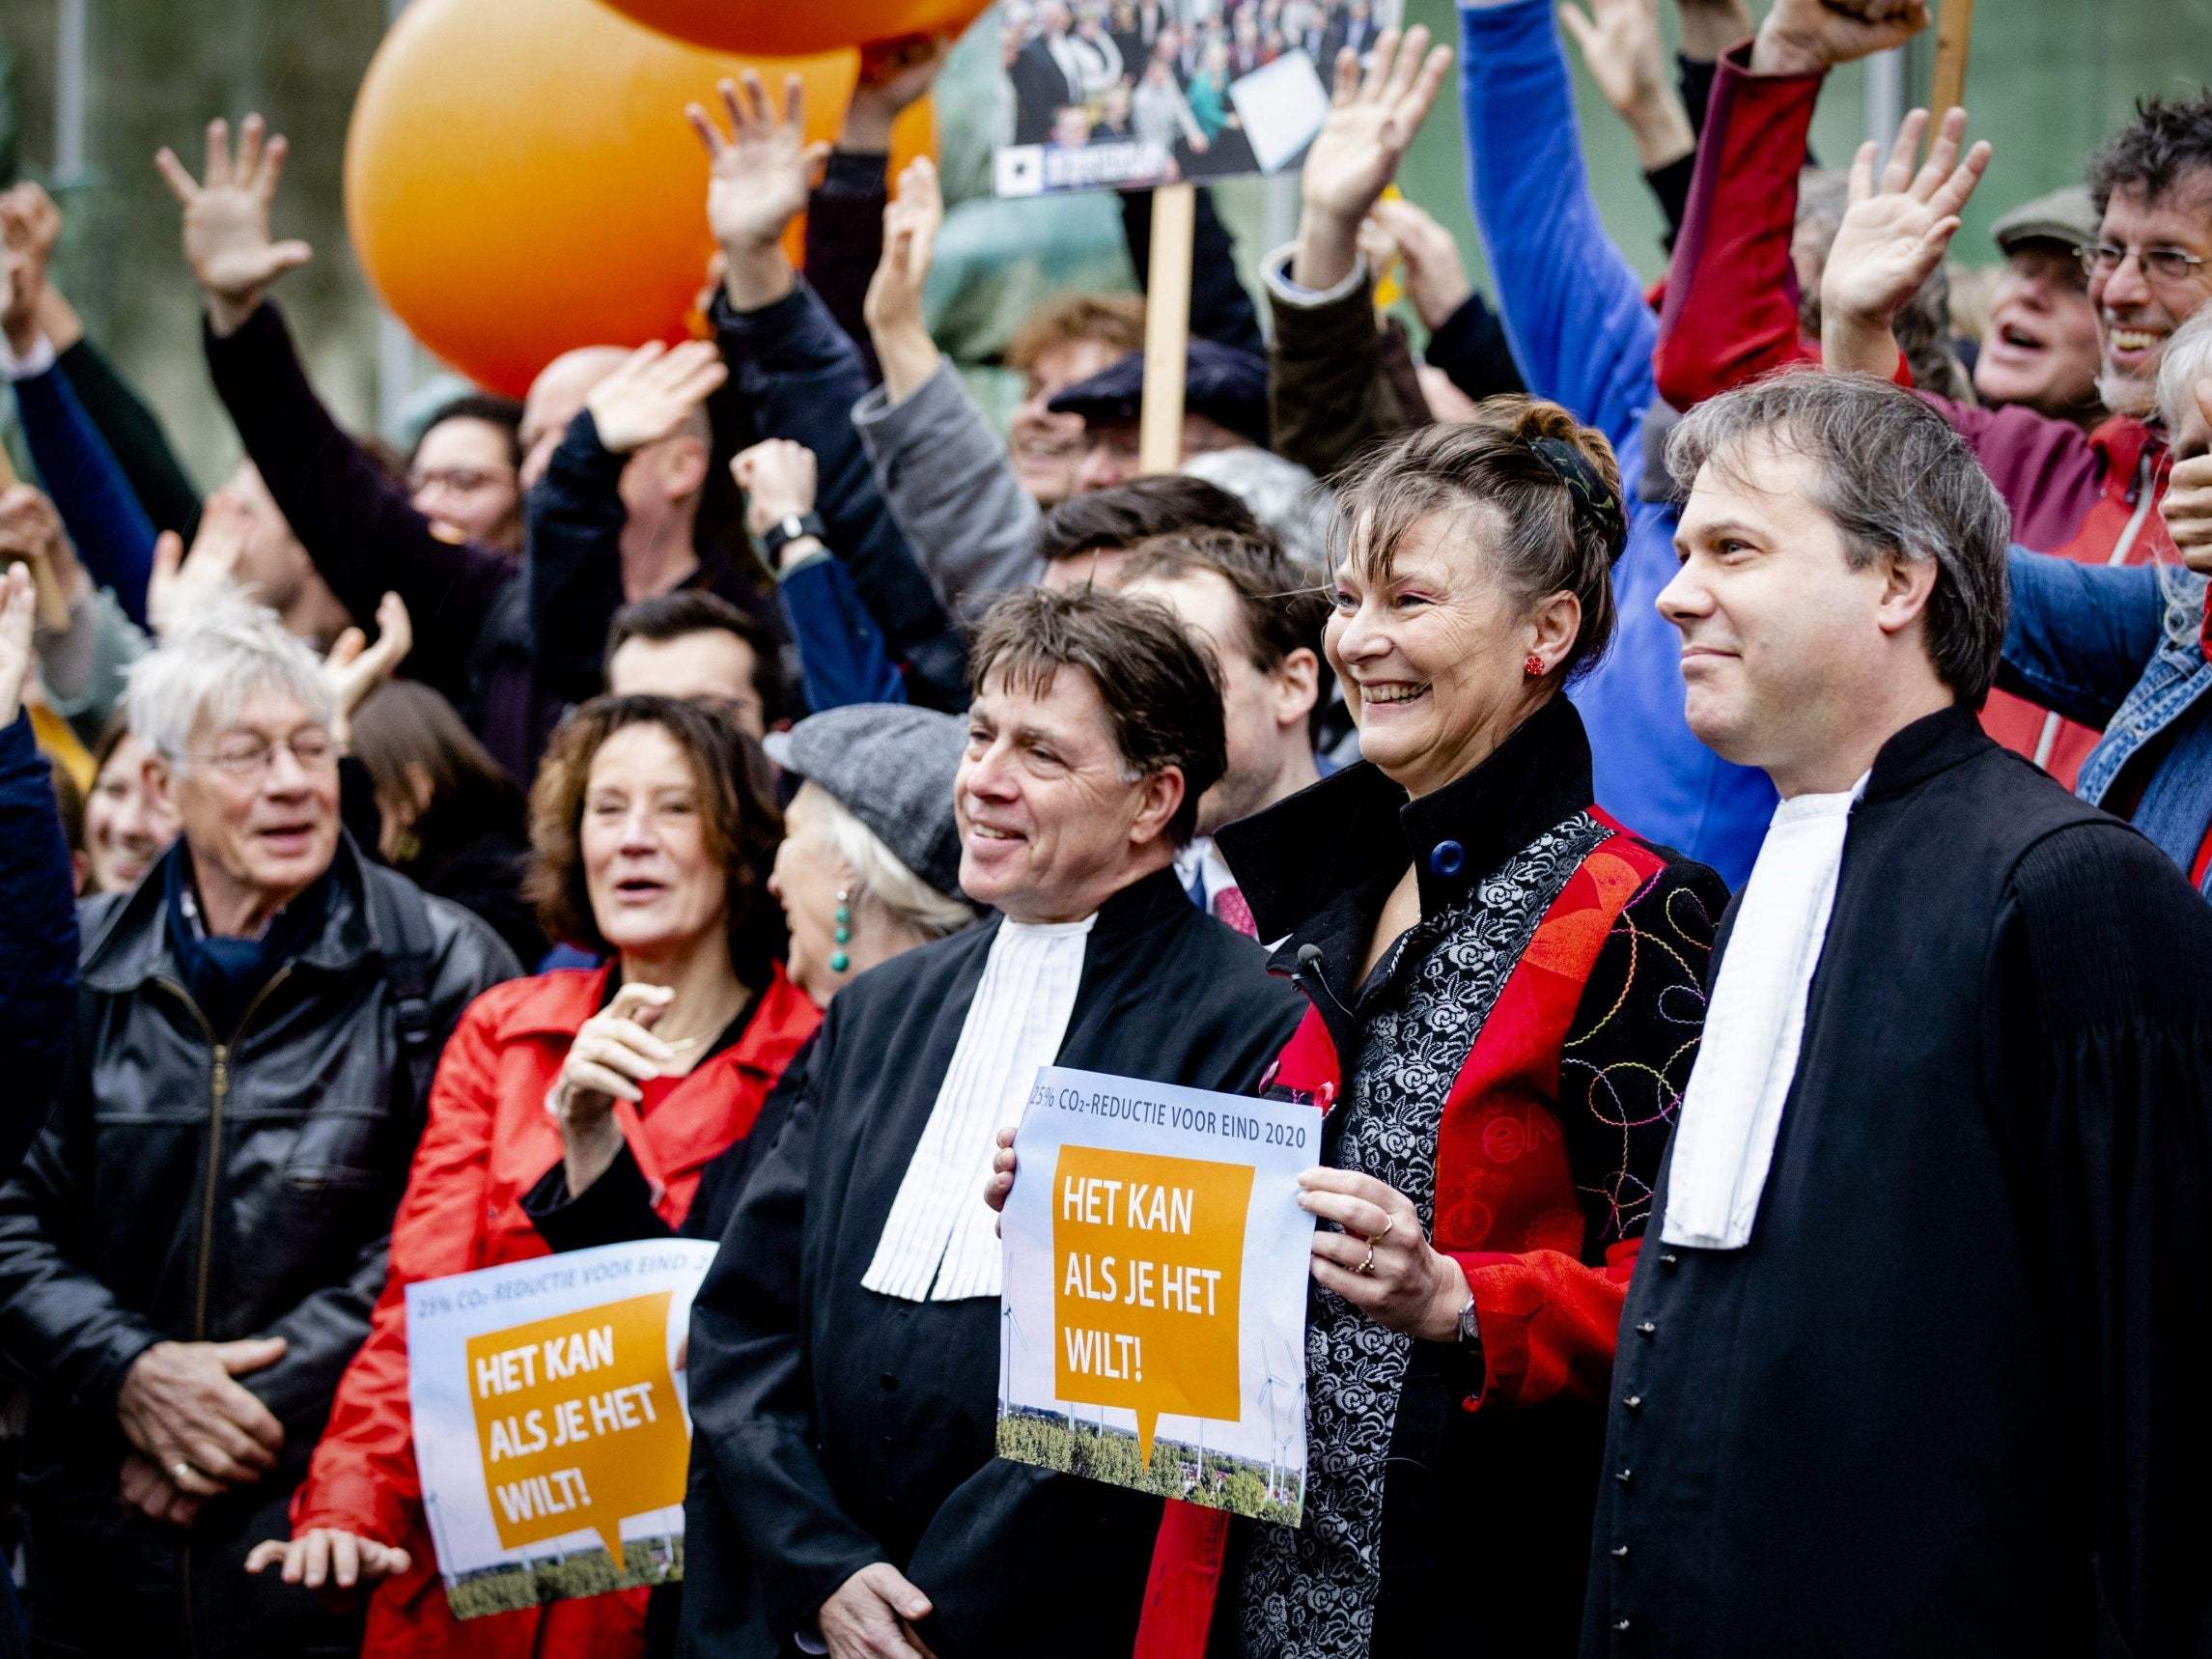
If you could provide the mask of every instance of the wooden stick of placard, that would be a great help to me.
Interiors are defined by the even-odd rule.
[[[30,564],[35,585],[39,625],[54,632],[67,631],[70,617],[68,602],[49,561],[42,559],[26,560]],[[0,493],[13,486],[18,481],[6,448],[0,446]]]
[[[1139,464],[1145,474],[1173,473],[1181,460],[1194,224],[1194,186],[1187,182],[1159,186],[1153,191],[1149,271],[1147,284],[1144,374],[1139,432]]]
[[[1936,55],[1930,106],[1932,120],[1939,122],[1947,110],[1964,105],[1968,59],[1973,26],[1974,0],[1943,0],[1936,34]]]

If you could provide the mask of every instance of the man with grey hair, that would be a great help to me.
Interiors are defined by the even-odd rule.
[[[74,1068],[21,1172],[0,1192],[0,1347],[33,1392],[26,1445],[27,1597],[34,1644],[75,1652],[174,1651],[186,1631],[202,1651],[271,1655],[351,1648],[359,1625],[300,1589],[241,1571],[255,1542],[291,1534],[286,1510],[385,1277],[385,1239],[422,1124],[438,1048],[469,999],[518,969],[484,923],[363,858],[339,828],[334,700],[313,655],[265,608],[226,597],[132,669],[128,717],[182,823],[179,840],[133,891],[94,899],[83,914]]]
[[[2191,1364],[2212,1219],[2212,914],[2144,839],[1994,744],[1974,719],[1998,665],[2007,517],[1966,444],[1927,404],[1877,379],[1805,373],[1777,377],[1700,406],[1672,435],[1668,461],[1690,492],[1677,536],[1682,568],[1657,603],[1682,633],[1689,725],[1728,759],[1767,770],[1782,799],[1749,882],[1722,923],[1703,1032],[1622,1318],[1582,1649],[1599,1654],[2194,1652],[2212,1614],[2199,1481],[2212,1448]]]

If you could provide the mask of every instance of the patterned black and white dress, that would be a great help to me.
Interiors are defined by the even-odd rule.
[[[1445,1101],[1498,996],[1553,901],[1608,830],[1585,810],[1542,834],[1450,907],[1410,928],[1375,970],[1353,1005],[1363,1038],[1347,1068],[1352,1083],[1339,1109],[1348,1115],[1333,1164],[1383,1181],[1414,1202],[1425,1234],[1432,1227],[1438,1133]],[[1310,1291],[1306,1347],[1308,1378],[1308,1479],[1302,1527],[1262,1526],[1246,1532],[1234,1594],[1239,1652],[1252,1659],[1365,1659],[1382,1574],[1381,1541],[1386,1475],[1412,1341],[1367,1318],[1339,1296],[1315,1284]]]

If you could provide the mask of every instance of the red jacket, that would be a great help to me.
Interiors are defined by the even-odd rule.
[[[1501,990],[1450,1090],[1439,1129],[1433,1245],[1461,1265],[1473,1294],[1487,1369],[1483,1390],[1463,1408],[1490,1413],[1532,1407],[1557,1398],[1601,1398],[1610,1376],[1620,1313],[1641,1240],[1635,1237],[1607,1247],[1602,1266],[1582,1259],[1584,1221],[1556,1110],[1562,1053],[1599,957],[1625,910],[1666,867],[1660,857],[1625,832],[1615,832],[1593,849],[1547,913]],[[1202,1659],[1215,1614],[1231,1522],[1225,1511],[1168,1501],[1153,1558],[1134,1659]],[[1311,1009],[1277,1061],[1274,1083],[1330,1106],[1342,1085],[1338,1058],[1319,1013]]]
[[[1684,222],[1668,276],[1655,364],[1658,390],[1680,410],[1777,368],[1819,360],[1818,348],[1799,337],[1797,285],[1790,255],[1800,175],[1821,75],[1752,75],[1744,46],[1723,58],[1716,77]],[[2091,433],[2023,408],[1980,408],[1928,396],[1972,448],[2013,514],[2013,539],[2024,547],[2087,563],[2142,564],[2171,548],[2155,507],[2164,491],[2169,459],[2163,435],[2134,417],[2113,416]],[[2069,788],[2099,734],[2004,691],[1991,693],[1981,723],[1996,741],[2036,761]]]
[[[470,1659],[642,1653],[646,1591],[624,1591],[458,1622],[449,1612],[421,1506],[408,1407],[404,1292],[406,1284],[548,1253],[519,1201],[563,1155],[558,1128],[544,1108],[576,1030],[604,1003],[608,969],[558,971],[501,984],[471,1003],[445,1048],[432,1091],[428,1120],[392,1229],[389,1275],[367,1338],[341,1380],[329,1422],[291,1509],[294,1532],[324,1525],[406,1547],[411,1569],[378,1586],[371,1599],[362,1652],[373,1655],[468,1655]],[[777,968],[741,1039],[684,1078],[648,1084],[644,1111],[619,1101],[615,1111],[630,1148],[657,1195],[656,1209],[672,1226],[682,1222],[707,1164],[750,1128],[783,1068],[820,1023],[820,1011]]]

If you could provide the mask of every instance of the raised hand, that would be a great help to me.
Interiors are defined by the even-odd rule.
[[[147,618],[156,640],[163,640],[213,596],[235,584],[252,531],[252,512],[226,490],[219,490],[207,500],[190,551],[186,552],[177,532],[164,532],[157,538],[147,591]]]
[[[817,497],[817,460],[812,450],[791,439],[770,438],[752,446],[732,458],[731,466],[736,483],[747,493],[747,526],[757,537],[787,518],[813,512]]]
[[[858,79],[840,132],[839,148],[851,153],[873,154],[889,151],[892,126],[904,111],[929,92],[948,54],[950,42],[944,37],[913,35],[861,46]]]
[[[26,564],[13,563],[0,572],[0,730],[13,725],[22,707],[22,695],[34,662],[33,631],[36,592],[32,575]]]
[[[1862,59],[1897,45],[1927,27],[1930,20],[1926,0],[1777,0],[1756,35],[1750,62],[1751,73],[1765,75],[1822,73],[1838,65]]]
[[[720,100],[732,127],[727,136],[704,107],[691,103],[686,113],[711,158],[707,211],[710,228],[729,263],[725,282],[733,305],[755,310],[789,292],[790,270],[779,244],[786,228],[805,207],[809,191],[820,179],[831,146],[824,142],[808,143],[804,137],[802,85],[797,73],[787,76],[781,116],[773,111],[758,72],[745,69],[742,86],[726,78],[719,85]]]
[[[727,371],[714,343],[692,340],[670,348],[658,341],[643,345],[596,386],[586,401],[602,446],[614,454],[628,454],[673,436],[727,379]]]
[[[1559,21],[1575,41],[1603,97],[1630,129],[1638,145],[1640,163],[1648,173],[1694,152],[1696,138],[1675,89],[1660,30],[1657,0],[1587,0],[1589,11],[1567,0],[1558,7]]]
[[[333,736],[342,751],[350,746],[350,719],[372,691],[389,681],[413,645],[411,617],[398,593],[388,592],[381,597],[376,616],[378,632],[375,644],[370,646],[361,628],[349,626],[333,643],[322,663],[323,678],[331,690],[335,711]]]
[[[1406,290],[1424,326],[1433,331],[1449,319],[1474,291],[1467,275],[1456,239],[1437,219],[1410,200],[1386,197],[1377,202],[1369,219],[1394,248],[1402,267]]]
[[[257,113],[242,121],[234,157],[227,123],[219,118],[209,123],[204,175],[197,183],[170,149],[159,150],[154,161],[182,209],[184,257],[206,296],[211,325],[218,335],[231,333],[252,314],[271,281],[312,258],[310,246],[299,240],[274,241],[270,233],[270,211],[289,148],[283,135],[265,136],[265,123]]]
[[[864,297],[863,314],[883,371],[886,393],[894,405],[910,394],[935,371],[938,355],[924,320],[923,294],[944,211],[936,165],[925,157],[912,160],[900,174],[896,197],[886,206],[881,257]]]
[[[1829,254],[1821,282],[1824,343],[1834,327],[1837,351],[1825,353],[1831,366],[1887,374],[1894,369],[1893,341],[1889,341],[1890,323],[1938,266],[1960,222],[1958,215],[1989,163],[1990,145],[1979,143],[1958,159],[1967,119],[1964,109],[1947,112],[1924,164],[1915,171],[1915,158],[1927,126],[1927,111],[1915,109],[1905,117],[1878,182],[1875,175],[1876,144],[1861,146],[1849,174],[1849,207]]]
[[[66,629],[68,609],[90,592],[90,581],[68,540],[58,512],[47,495],[31,485],[16,483],[0,492],[0,560],[24,560],[35,588],[42,590],[39,623],[49,628]]]
[[[1356,55],[1348,46],[1338,54],[1330,112],[1309,149],[1302,174],[1302,221],[1291,271],[1293,281],[1307,289],[1328,289],[1342,281],[1354,265],[1358,228],[1392,179],[1404,154],[1441,90],[1451,57],[1449,47],[1428,50],[1429,31],[1419,25],[1403,35],[1387,30],[1379,37],[1363,78]]]

